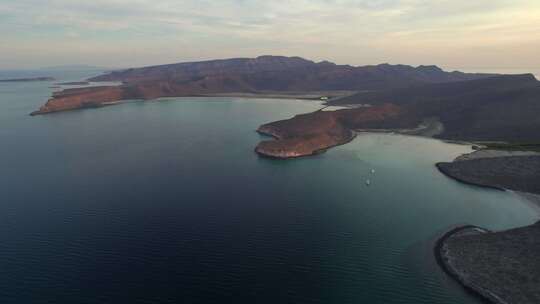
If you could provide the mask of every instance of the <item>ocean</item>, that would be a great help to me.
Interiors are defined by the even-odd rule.
[[[531,224],[539,217],[534,208],[516,194],[463,185],[440,174],[433,164],[471,151],[470,147],[425,138],[386,134],[363,134],[350,143],[314,157],[283,161],[260,158],[252,150],[264,138],[254,131],[261,124],[321,108],[319,102],[294,100],[215,98],[172,98],[31,117],[27,115],[46,101],[53,90],[51,82],[0,83],[0,182],[2,195],[0,201],[0,302],[5,303],[416,303],[481,303],[444,274],[435,263],[431,247],[436,236],[455,225],[467,223],[491,229],[503,229]],[[59,81],[80,80],[83,75],[59,74]]]

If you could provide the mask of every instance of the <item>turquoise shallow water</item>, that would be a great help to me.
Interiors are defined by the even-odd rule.
[[[0,181],[2,196],[0,203],[0,297],[1,303],[125,303],[452,303],[478,303],[444,275],[434,263],[431,248],[433,238],[453,224],[468,223],[492,229],[501,229],[530,224],[537,219],[536,211],[514,194],[462,185],[440,174],[433,165],[469,151],[468,147],[423,138],[384,134],[363,134],[351,143],[315,157],[288,161],[261,159],[252,151],[262,137],[254,131],[259,124],[320,108],[318,104],[306,101],[217,98],[176,98],[153,102],[135,102],[104,108],[33,117],[27,115],[50,96],[49,83],[0,84]]]

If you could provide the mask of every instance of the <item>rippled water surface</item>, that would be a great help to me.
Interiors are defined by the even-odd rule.
[[[379,134],[361,135],[351,143],[315,157],[289,161],[262,160],[252,150],[261,138],[254,130],[262,123],[317,109],[319,104],[306,101],[182,98],[151,102],[135,102],[104,108],[33,117],[27,116],[50,96],[50,83],[0,84],[0,270],[0,303],[405,303],[478,303],[444,275],[434,263],[431,247],[434,236],[454,224],[469,223],[493,229],[500,229],[532,223],[536,218],[534,211],[514,194],[462,185],[439,174],[433,165],[437,161],[449,160],[470,148],[422,138]]]

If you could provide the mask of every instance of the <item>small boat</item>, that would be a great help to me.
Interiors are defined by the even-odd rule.
[[[375,169],[371,169],[371,173],[374,174],[375,173]]]
[[[371,183],[371,182],[368,178],[368,180],[366,180],[366,184],[368,187]]]

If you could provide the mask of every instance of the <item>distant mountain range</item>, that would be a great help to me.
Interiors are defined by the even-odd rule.
[[[355,67],[347,65],[338,65],[325,61],[317,63],[298,57],[262,56],[255,58],[241,58],[163,65],[114,71],[88,80],[93,82],[114,81],[122,82],[122,86],[72,89],[56,93],[36,114],[40,114],[86,107],[94,107],[123,99],[152,99],[162,97],[197,96],[211,94],[244,93],[256,94],[272,92],[305,92],[346,90],[351,91],[378,90],[405,87],[419,84],[451,82],[487,78],[493,74],[473,74],[457,72],[446,72],[435,66],[424,66],[414,67],[403,65],[393,65],[385,64],[373,66]]]
[[[374,90],[408,86],[413,84],[449,82],[476,79],[487,77],[493,74],[470,74],[459,72],[446,72],[435,66],[425,66],[413,67],[405,65],[392,65],[386,64],[356,67],[348,65],[339,65],[326,61],[317,63],[298,57],[268,56],[262,56],[255,58],[241,58],[172,64],[130,69],[113,72],[89,79],[91,81],[120,81],[132,84],[157,82],[171,86],[171,89],[179,91],[183,88],[187,91],[216,92],[297,91],[348,90]]]

